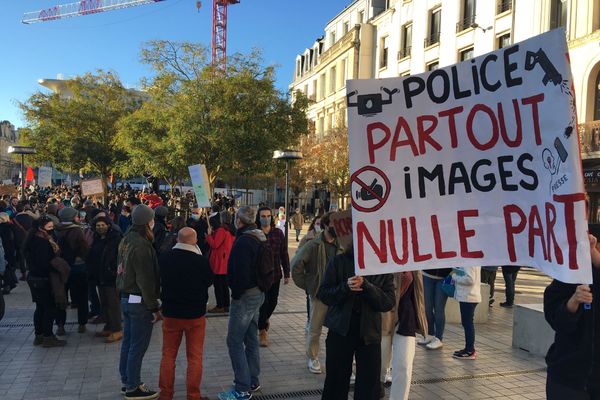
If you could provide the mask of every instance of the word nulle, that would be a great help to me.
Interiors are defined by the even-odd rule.
[[[479,232],[469,226],[490,226],[475,220],[479,217],[479,209],[457,210],[456,219],[456,233],[459,245],[459,249],[448,249],[443,244],[449,240],[441,235],[440,225],[436,214],[431,215],[429,221],[418,220],[413,216],[390,219],[382,219],[368,226],[364,221],[359,221],[356,226],[357,248],[357,261],[360,269],[365,269],[365,251],[373,252],[382,264],[392,263],[401,266],[409,264],[418,264],[434,259],[438,260],[449,259],[484,259],[484,250],[471,248],[468,241],[472,239],[478,243],[488,243],[496,249],[501,243],[491,243],[491,239],[486,241],[485,236],[489,229]],[[511,261],[524,260],[528,256],[533,260],[540,251],[544,261],[552,262],[554,258],[557,264],[564,265],[563,251],[558,244],[554,230],[558,216],[556,206],[562,205],[568,245],[568,268],[574,270],[580,269],[577,260],[577,245],[575,215],[575,204],[586,200],[583,192],[564,195],[553,195],[553,202],[546,202],[542,205],[532,205],[528,211],[514,204],[507,204],[502,207],[502,215],[506,240],[506,251]],[[417,227],[429,223],[431,228],[429,236],[418,235]],[[516,243],[527,243],[528,254],[518,254]],[[425,247],[430,248],[433,243],[433,251],[423,251]]]

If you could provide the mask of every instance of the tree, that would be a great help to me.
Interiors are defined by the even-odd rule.
[[[120,142],[135,161],[131,165],[143,168],[164,178],[168,172],[182,178],[187,177],[187,165],[200,163],[206,165],[212,185],[217,177],[227,180],[241,182],[247,187],[257,175],[271,170],[273,166],[272,154],[274,150],[294,144],[306,130],[306,99],[302,97],[292,105],[285,96],[275,88],[274,67],[263,67],[260,53],[255,51],[247,55],[237,54],[229,57],[227,74],[216,74],[208,60],[208,50],[200,44],[154,41],[146,44],[142,51],[142,62],[150,65],[155,71],[155,78],[143,82],[151,100],[121,125]],[[146,147],[135,148],[137,140],[146,143],[153,140],[169,146],[170,152],[161,159],[162,166],[150,161],[148,156],[155,151]],[[126,137],[135,137],[136,141],[126,140]],[[139,125],[144,125],[145,129],[139,129]]]
[[[321,140],[315,135],[310,135],[303,140],[302,150],[304,157],[298,164],[298,174],[296,184],[304,181],[307,186],[311,186],[320,183],[326,184],[329,190],[337,199],[342,201],[342,206],[346,205],[345,203],[350,193],[348,131],[346,126],[331,129]]]
[[[83,171],[108,176],[118,165],[126,160],[126,154],[116,145],[117,122],[123,117],[129,114],[139,107],[142,99],[140,94],[126,90],[115,74],[98,70],[96,74],[89,73],[67,81],[68,89],[73,93],[72,97],[66,97],[56,93],[49,94],[40,92],[35,93],[26,101],[20,104],[28,125],[21,135],[21,143],[36,147],[37,153],[33,158],[34,162],[50,161],[55,167],[67,171]]]

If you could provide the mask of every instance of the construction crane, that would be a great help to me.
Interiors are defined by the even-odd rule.
[[[165,1],[166,0],[81,0],[76,2],[54,6],[44,9],[32,12],[25,13],[22,19],[22,23],[27,24],[50,21],[93,14]],[[226,68],[227,19],[228,5],[237,4],[241,0],[213,0],[212,54],[212,64],[215,70],[224,72]],[[199,11],[201,7],[201,1],[195,2]]]

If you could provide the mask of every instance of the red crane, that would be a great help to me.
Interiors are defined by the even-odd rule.
[[[108,11],[154,3],[163,1],[165,0],[82,0],[72,3],[57,5],[44,9],[32,12],[25,13],[22,19],[22,23],[29,24],[40,22],[45,22],[72,17],[88,15]],[[216,70],[224,72],[226,68],[227,15],[228,5],[237,4],[241,0],[213,0],[212,57],[212,65]],[[197,1],[196,4],[199,10],[201,6],[201,1]]]

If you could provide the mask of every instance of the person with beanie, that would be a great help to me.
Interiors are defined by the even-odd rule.
[[[78,332],[83,334],[86,330],[86,326],[89,315],[88,292],[88,270],[85,262],[89,249],[89,244],[85,237],[83,228],[80,223],[80,218],[79,213],[76,209],[69,207],[64,207],[58,214],[60,222],[56,229],[56,234],[59,246],[61,250],[61,257],[66,260],[70,267],[70,272],[68,284],[73,303],[77,305],[78,323],[79,325]],[[57,323],[62,333],[63,331],[66,318],[66,313],[62,310],[57,317]]]
[[[150,342],[154,323],[162,319],[158,301],[160,290],[160,284],[158,260],[153,244],[154,211],[146,205],[137,205],[132,212],[132,224],[119,245],[116,283],[121,295],[121,304],[124,325],[119,367],[125,399],[154,399],[158,397],[158,393],[149,389],[141,382],[141,368],[143,359]]]

